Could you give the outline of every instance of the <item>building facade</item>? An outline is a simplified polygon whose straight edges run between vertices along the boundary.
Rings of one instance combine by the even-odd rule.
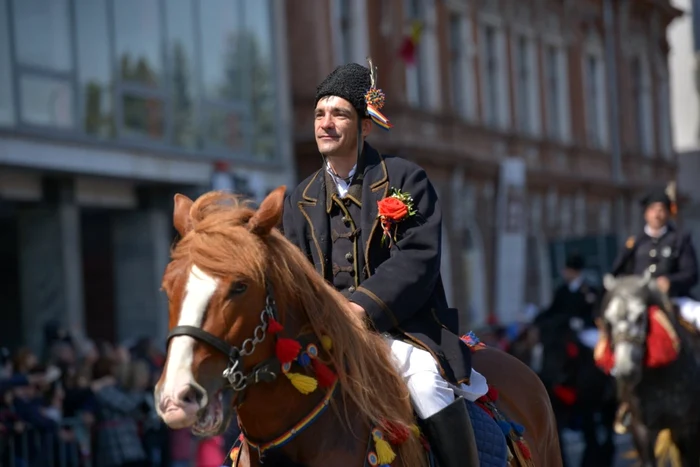
[[[643,189],[675,179],[676,167],[670,118],[667,26],[681,13],[663,0],[310,0],[287,8],[288,52],[295,64],[291,67],[295,153],[300,180],[321,166],[313,136],[312,108],[315,87],[335,66],[351,61],[363,63],[370,54],[379,69],[379,85],[387,94],[386,114],[395,126],[389,133],[375,131],[368,140],[382,151],[414,160],[424,167],[438,189],[445,219],[443,270],[450,303],[461,310],[463,327],[480,326],[493,314],[501,321],[517,320],[526,303],[547,305],[566,254],[575,247],[585,253],[592,272],[599,275],[609,267],[622,236],[638,228],[641,215],[637,201]],[[400,52],[408,37],[417,30],[421,31],[413,62]]]
[[[95,338],[121,341],[147,334],[162,343],[167,332],[167,305],[159,284],[174,236],[171,225],[172,197],[175,191],[195,195],[210,188],[216,171],[233,177],[235,189],[259,198],[278,185],[294,182],[290,125],[291,113],[285,45],[285,0],[0,0],[0,261],[2,265],[0,342],[8,346],[26,343],[39,348],[45,323],[57,319]]]

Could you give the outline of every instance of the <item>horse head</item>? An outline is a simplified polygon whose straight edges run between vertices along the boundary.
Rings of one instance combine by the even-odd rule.
[[[154,390],[158,414],[170,428],[191,427],[195,433],[208,436],[223,431],[234,408],[247,439],[275,438],[299,420],[318,412],[317,408],[340,403],[332,416],[346,415],[342,422],[329,418],[321,428],[329,430],[337,423],[346,423],[338,432],[338,439],[345,439],[348,424],[353,430],[384,423],[411,429],[413,414],[407,389],[393,364],[387,343],[379,334],[368,331],[363,320],[348,310],[347,300],[321,277],[300,249],[287,240],[276,227],[281,221],[285,188],[280,186],[264,199],[256,211],[231,194],[210,191],[194,201],[182,195],[175,195],[173,222],[181,238],[171,252],[171,258],[163,277],[163,287],[169,299],[169,333],[168,353],[163,373]],[[404,445],[422,463],[420,442],[413,438]],[[324,432],[325,439],[334,439],[331,432]],[[315,442],[309,449],[319,449]],[[298,431],[292,426],[292,437]]]
[[[664,303],[661,293],[651,275],[648,271],[644,276],[637,276],[633,275],[616,278],[609,274],[604,277],[604,285],[607,292],[603,305],[601,314],[605,325],[605,330],[610,339],[609,344],[614,356],[614,364],[612,372],[618,379],[634,386],[641,380],[649,326],[649,307],[654,304],[660,305]]]
[[[165,271],[162,285],[168,297],[170,334],[168,352],[163,373],[155,388],[156,409],[167,425],[173,428],[191,427],[196,432],[207,436],[222,431],[231,412],[228,402],[234,393],[245,385],[241,370],[255,366],[273,353],[272,340],[266,338],[268,322],[266,318],[273,313],[273,305],[265,283],[264,270],[269,257],[264,243],[281,218],[284,187],[280,187],[268,196],[256,212],[233,196],[219,192],[207,193],[195,202],[178,193],[174,200],[173,223],[181,238],[172,251],[172,259]]]

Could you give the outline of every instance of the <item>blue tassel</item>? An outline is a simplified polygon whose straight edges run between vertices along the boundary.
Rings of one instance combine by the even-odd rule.
[[[298,364],[304,367],[308,366],[311,362],[309,355],[305,352],[300,353],[300,354],[297,359]]]
[[[509,422],[504,420],[499,420],[497,423],[503,432],[505,436],[508,436],[513,428]]]
[[[511,424],[516,433],[520,436],[522,436],[525,430],[523,425],[517,423],[513,421],[510,421]]]

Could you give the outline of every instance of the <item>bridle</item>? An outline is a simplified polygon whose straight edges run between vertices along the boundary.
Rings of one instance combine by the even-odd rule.
[[[210,333],[198,327],[186,325],[176,326],[171,330],[167,338],[168,342],[173,338],[179,336],[188,336],[211,346],[228,357],[228,364],[222,375],[234,392],[241,393],[249,386],[261,382],[274,382],[281,370],[281,365],[275,356],[256,365],[246,376],[243,367],[243,358],[253,354],[257,345],[264,341],[268,334],[269,320],[278,318],[277,307],[268,282],[265,308],[260,312],[260,322],[254,330],[253,336],[244,340],[240,347],[233,346]]]

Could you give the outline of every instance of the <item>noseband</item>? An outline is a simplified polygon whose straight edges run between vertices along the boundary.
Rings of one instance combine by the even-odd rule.
[[[222,375],[228,382],[231,388],[236,392],[241,392],[250,385],[260,382],[273,382],[277,377],[280,371],[280,365],[276,358],[266,360],[258,365],[247,375],[243,372],[243,357],[253,354],[257,345],[266,339],[268,332],[268,325],[271,318],[277,320],[278,315],[276,304],[269,286],[268,286],[265,306],[260,315],[260,323],[255,329],[252,337],[245,339],[240,348],[231,345],[210,333],[198,327],[185,325],[175,326],[170,332],[167,338],[168,342],[173,338],[179,336],[186,336],[205,343],[216,349],[228,357],[228,364]]]

